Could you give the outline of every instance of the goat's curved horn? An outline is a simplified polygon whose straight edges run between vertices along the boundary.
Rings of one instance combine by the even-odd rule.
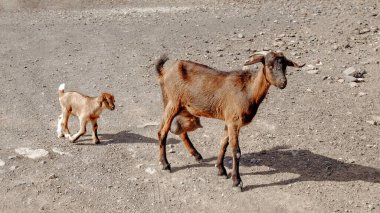
[[[256,55],[261,55],[265,56],[270,52],[268,51],[256,51],[258,52],[254,52],[251,56]]]

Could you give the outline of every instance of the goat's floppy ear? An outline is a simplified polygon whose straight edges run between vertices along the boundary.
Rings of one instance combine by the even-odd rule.
[[[98,96],[97,101],[102,107],[102,104],[105,99],[105,95],[103,92],[100,96]]]
[[[250,65],[260,62],[264,64],[265,60],[265,56],[260,54],[253,54],[253,56],[252,54],[246,62],[245,62],[244,66],[249,65]]]
[[[298,68],[302,68],[305,64],[298,65],[298,64],[290,60],[286,59],[287,61],[287,66],[290,66]]]

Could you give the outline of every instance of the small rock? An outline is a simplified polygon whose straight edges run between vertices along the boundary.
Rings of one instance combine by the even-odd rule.
[[[339,79],[337,80],[339,83],[343,83],[344,81],[344,79]]]
[[[359,34],[364,34],[370,32],[370,29],[368,28],[364,28],[360,30],[359,29]]]
[[[150,126],[156,126],[160,124],[157,122],[149,122],[141,125],[137,125],[137,128],[144,128]]]
[[[354,67],[351,67],[347,68],[347,69],[343,71],[343,74],[346,76],[351,76],[357,78],[362,78],[365,76],[363,75],[367,73],[367,72],[363,70],[363,71],[356,70]]]
[[[19,167],[14,165],[10,167],[9,170],[12,171],[13,171]]]
[[[355,82],[350,82],[349,85],[350,87],[355,88],[353,87],[358,87],[359,85]]]
[[[53,152],[58,154],[61,155],[65,155],[72,156],[70,153],[61,151],[59,148],[53,147],[52,150]]]
[[[307,65],[302,68],[304,71],[313,70],[315,69],[315,66],[310,64]]]
[[[55,174],[53,174],[49,176],[49,179],[56,179],[57,177],[57,175]]]
[[[243,34],[239,33],[238,35],[238,39],[239,37],[240,39],[245,37]]]
[[[311,70],[305,71],[309,74],[318,74],[319,72],[319,70],[313,69],[314,70]]]
[[[176,152],[172,149],[168,149],[170,150],[167,152],[171,153],[175,153]]]
[[[4,166],[5,164],[5,162],[4,161],[0,159],[0,166]]]
[[[14,159],[18,156],[9,156],[8,158],[9,160]]]
[[[139,169],[143,166],[143,164],[139,164],[135,167]]]
[[[145,169],[145,173],[146,172],[151,175],[152,175],[157,172],[156,171],[154,168],[149,167]]]
[[[309,88],[305,91],[310,92],[311,92],[313,91]]]
[[[367,95],[367,93],[361,92],[359,92],[358,95],[360,97]]]
[[[347,68],[347,69],[343,71],[343,74],[347,76],[353,76],[353,75],[356,71],[356,69],[354,67],[351,67]]]
[[[355,77],[351,76],[347,76],[349,75],[345,76],[344,77],[345,82],[349,82],[347,83],[352,82],[356,82],[357,80]]]
[[[374,115],[373,114],[372,118],[375,122],[380,123],[380,116]]]
[[[371,120],[367,120],[366,122],[372,125],[377,125],[379,124],[375,121]]]

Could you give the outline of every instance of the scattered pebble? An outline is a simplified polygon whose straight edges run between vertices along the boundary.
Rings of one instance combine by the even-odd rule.
[[[367,120],[366,122],[372,125],[377,125],[379,124],[375,121],[371,120]]]
[[[49,179],[54,179],[58,178],[56,174],[51,174],[49,177]]]
[[[137,125],[137,128],[144,128],[150,126],[156,126],[160,124],[157,122],[149,122],[141,125]]]
[[[13,171],[19,167],[14,165],[10,167],[9,170],[12,171]]]
[[[146,172],[151,175],[152,175],[157,172],[156,171],[154,168],[149,167],[145,169],[145,173]]]
[[[0,166],[4,166],[5,164],[5,162],[4,161],[0,159]]]
[[[356,82],[357,80],[358,79],[352,76],[347,76],[349,75],[345,76],[344,77],[345,82],[349,82],[347,83],[352,82]]]
[[[141,167],[142,169],[143,164],[139,164],[135,166],[137,167],[136,168],[140,169]]]
[[[319,72],[319,70],[315,69],[306,71],[308,74],[318,74]]]
[[[372,118],[375,122],[380,123],[380,116],[374,115],[373,114]]]
[[[64,152],[59,149],[60,148],[53,147],[52,150],[54,152],[59,154],[60,155],[64,155],[71,156],[73,155],[68,152]]]
[[[353,87],[358,87],[359,85],[355,82],[350,82],[349,85],[350,87],[355,88]]]
[[[361,92],[359,92],[358,95],[360,97],[367,95],[367,93]]]

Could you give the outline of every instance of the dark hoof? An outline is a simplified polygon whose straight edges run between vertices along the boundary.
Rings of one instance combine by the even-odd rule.
[[[166,171],[171,172],[171,168],[170,164],[161,164],[162,168],[162,170]]]
[[[237,191],[242,192],[243,188],[243,182],[239,179],[235,180],[233,182],[233,190]]]
[[[241,184],[237,186],[233,186],[233,190],[238,192],[242,192],[243,190],[243,185]]]
[[[101,141],[98,140],[94,141],[94,144],[99,144],[100,142]]]
[[[195,155],[194,156],[195,160],[199,163],[202,163],[203,161],[203,157],[199,154]]]
[[[219,167],[218,176],[220,176],[226,178],[228,178],[226,170],[223,166],[220,168]]]

